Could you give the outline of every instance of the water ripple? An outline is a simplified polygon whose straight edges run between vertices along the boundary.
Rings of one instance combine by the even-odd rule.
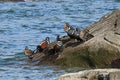
[[[63,26],[65,22],[69,22],[72,25],[76,25],[80,28],[84,28],[89,25],[97,21],[100,17],[109,12],[110,12],[115,9],[119,9],[120,8],[120,4],[119,0],[43,0],[33,0],[33,2],[1,2],[0,5],[0,73],[1,71],[0,79],[3,80],[41,80],[39,79],[47,80],[51,80],[54,78],[59,76],[60,74],[65,73],[64,70],[58,69],[58,67],[55,71],[55,67],[41,66],[28,66],[26,61],[26,57],[23,52],[24,48],[26,45],[30,47],[30,49],[34,50],[39,43],[46,37],[49,36],[51,41],[55,40],[57,34],[63,35],[63,36],[67,34],[63,31]]]

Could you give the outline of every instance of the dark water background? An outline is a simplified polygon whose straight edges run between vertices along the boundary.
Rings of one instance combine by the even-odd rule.
[[[99,20],[100,17],[109,12],[110,12],[115,9],[120,9],[120,0],[36,0],[38,1],[28,2],[0,2],[0,80],[51,80],[58,77],[61,74],[66,73],[66,71],[57,67],[53,66],[30,66],[26,64],[26,56],[24,56],[23,51],[25,46],[28,45],[31,49],[35,49],[36,45],[38,45],[45,37],[49,36],[51,38],[51,42],[55,40],[57,34],[63,35],[67,35],[66,34],[63,29],[64,22],[68,22],[73,25],[77,25],[79,28],[82,27],[84,28],[89,25]]]

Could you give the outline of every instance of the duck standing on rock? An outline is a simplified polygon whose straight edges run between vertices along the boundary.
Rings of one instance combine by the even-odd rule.
[[[80,41],[84,42],[94,37],[93,35],[89,33],[89,30],[85,29],[80,30],[79,28],[75,28],[75,27],[70,25],[67,23],[65,23],[64,28],[64,30],[68,35],[71,39],[76,39]]]
[[[34,51],[32,51],[32,50],[27,47],[29,46],[26,46],[24,50],[24,54],[27,56],[28,56],[29,59],[32,59],[33,57]]]
[[[64,30],[71,39],[76,39],[80,41],[83,41],[80,37],[79,35],[81,30],[79,28],[75,28],[75,27],[70,25],[67,23],[65,23],[64,26]]]
[[[50,50],[49,48],[48,55],[53,55],[58,54],[58,53],[60,50],[63,44],[61,40],[60,35],[57,35],[56,41],[52,48]]]
[[[57,35],[56,41],[58,42],[54,45],[54,47],[53,48],[56,54],[59,50],[60,52],[60,49],[63,44],[61,40],[60,35]]]
[[[41,44],[37,46],[36,53],[46,52],[48,48],[48,44],[50,43],[50,38],[48,37],[46,37],[45,40],[40,43]]]

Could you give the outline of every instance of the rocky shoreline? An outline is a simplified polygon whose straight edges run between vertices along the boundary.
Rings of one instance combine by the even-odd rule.
[[[45,53],[39,53],[34,55],[33,59],[28,59],[28,63],[29,62],[39,61],[38,65],[44,65],[42,64],[62,66],[71,67],[77,67],[90,68],[88,67],[95,68],[120,68],[120,33],[120,10],[115,10],[105,15],[98,21],[91,25],[85,28],[94,36],[94,37],[84,42],[75,42],[75,41],[70,39],[69,36],[65,36],[61,38],[61,39],[63,43],[62,50],[56,55],[50,55],[46,57],[44,54]],[[56,43],[56,41],[53,42],[49,44],[49,48],[52,48]]]
[[[78,57],[83,59],[77,59],[81,65],[81,66],[86,67],[86,66],[90,67],[101,68],[105,68],[103,69],[95,69],[85,70],[74,73],[70,73],[62,75],[57,79],[54,80],[120,80],[120,46],[120,10],[114,10],[114,11],[105,15],[97,22],[87,27],[95,37],[82,44],[81,44],[75,48],[77,50],[72,52],[75,54],[71,56],[73,62],[75,62],[72,57],[75,55],[80,56]],[[83,61],[82,64],[80,60],[84,60]],[[76,58],[78,58],[77,56]],[[71,49],[72,51],[72,48]],[[68,54],[68,51],[67,52]],[[83,53],[85,54],[82,54]]]
[[[42,64],[49,65],[53,65],[69,67],[80,67],[88,69],[86,68],[91,68],[91,70],[85,70],[75,73],[70,73],[62,75],[57,79],[54,80],[120,80],[120,40],[120,10],[115,10],[103,16],[100,20],[89,26],[85,28],[85,29],[89,30],[90,34],[94,36],[86,41],[81,42],[77,42],[74,40],[69,37],[71,36],[62,36],[61,40],[63,43],[63,44],[60,51],[56,54],[51,54],[47,55],[44,53],[35,53],[32,59],[29,59],[29,58],[26,60],[34,65],[34,62],[38,64],[36,65],[44,65]],[[53,46],[56,45],[56,40],[48,45],[49,47],[49,49],[47,50],[53,49]],[[103,69],[98,69],[101,68]],[[117,69],[112,69],[115,68]]]

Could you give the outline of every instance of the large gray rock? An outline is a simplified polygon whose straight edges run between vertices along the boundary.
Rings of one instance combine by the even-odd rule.
[[[118,71],[116,72],[112,72],[109,74],[110,78],[110,80],[120,80],[120,72]]]
[[[92,25],[88,27],[88,28],[95,37],[94,39],[93,37],[93,40],[87,42],[86,44],[91,45],[88,43],[94,44],[92,43],[93,41],[98,44],[100,42],[104,42],[105,45],[102,47],[105,47],[107,50],[107,47],[110,48],[106,45],[110,45],[108,46],[116,48],[116,50],[120,51],[120,10],[115,10],[111,13],[107,14],[100,19],[99,21]],[[96,46],[99,47],[101,46]]]
[[[120,69],[94,69],[92,70],[86,70],[75,73],[70,73],[62,75],[57,79],[55,80],[120,80]]]
[[[61,60],[65,59],[65,63],[63,63],[69,66],[73,66],[90,67],[111,67],[111,62],[115,60],[120,58],[120,10],[114,10],[114,11],[105,15],[98,21],[91,25],[86,28],[87,29],[89,30],[92,35],[94,35],[95,36],[91,39],[75,47],[71,47],[64,49],[63,54],[60,55],[63,57],[59,57],[58,60],[61,59]],[[118,66],[117,66],[115,67],[120,67]],[[71,59],[73,60],[70,60]]]

